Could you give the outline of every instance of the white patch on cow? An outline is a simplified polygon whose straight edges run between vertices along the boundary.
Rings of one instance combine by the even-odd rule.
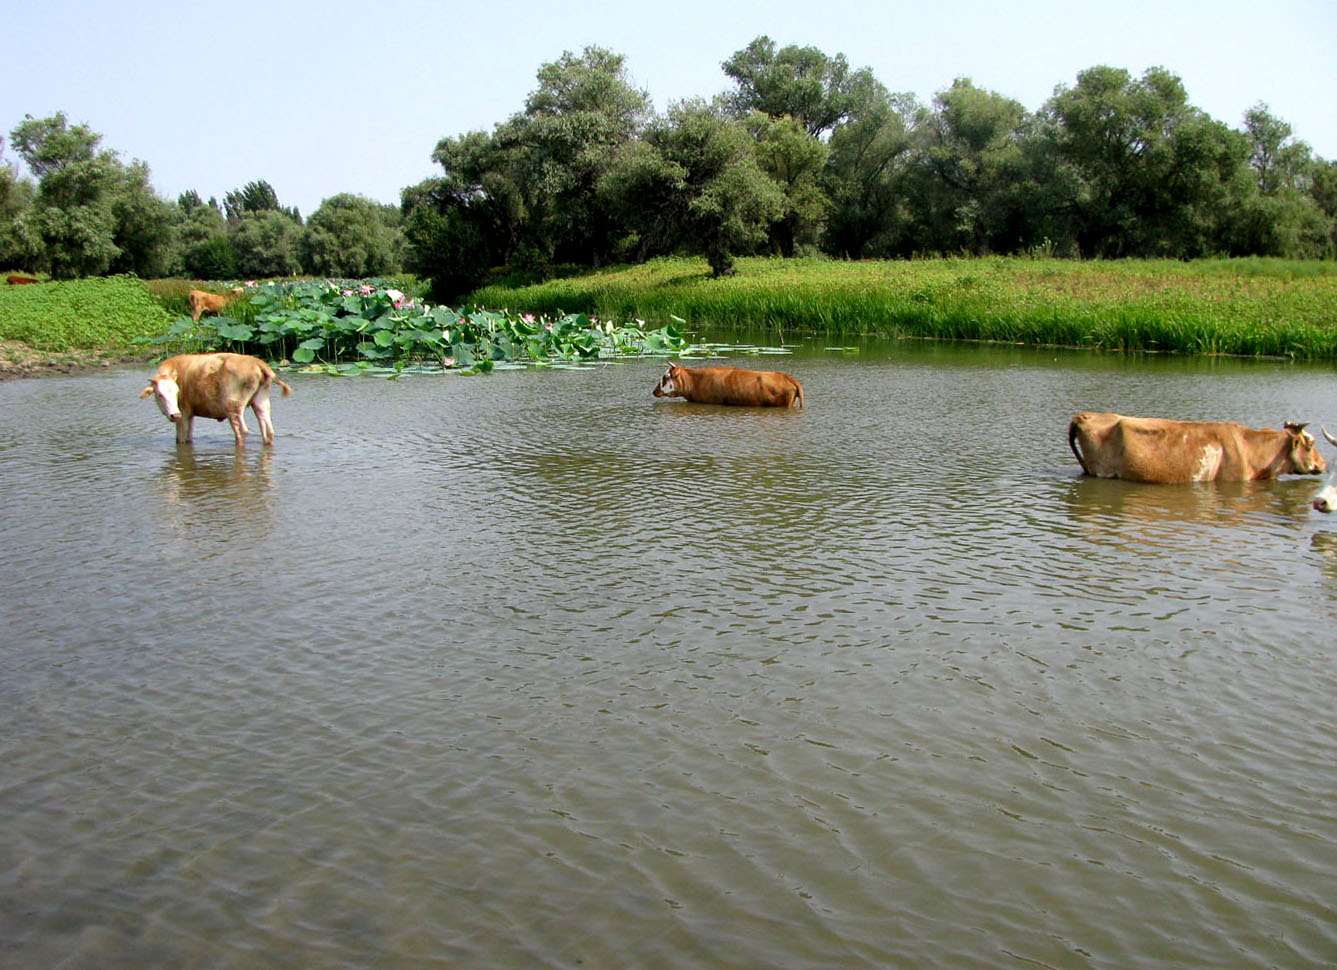
[[[1337,476],[1333,477],[1315,496],[1311,504],[1315,510],[1325,513],[1331,513],[1337,509]]]
[[[1223,453],[1223,447],[1218,444],[1204,445],[1197,467],[1192,476],[1192,480],[1197,482],[1214,480],[1219,470]]]
[[[163,414],[170,420],[176,421],[180,416],[178,400],[179,390],[177,382],[171,378],[166,377],[153,380],[154,398]]]
[[[673,379],[670,372],[665,374],[658,386],[657,391],[660,396],[671,396],[676,393],[677,389],[676,384]]]

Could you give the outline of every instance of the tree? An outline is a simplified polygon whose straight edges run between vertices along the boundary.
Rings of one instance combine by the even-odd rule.
[[[783,193],[758,165],[754,140],[742,123],[727,117],[720,106],[693,99],[671,106],[667,117],[650,124],[642,142],[627,145],[603,185],[605,197],[616,201],[617,209],[630,219],[641,237],[651,240],[658,251],[674,249],[705,254],[715,277],[733,275],[733,256],[765,243],[768,226],[784,215],[785,203]]]
[[[11,142],[38,181],[37,196],[23,217],[23,233],[35,242],[41,266],[57,279],[103,274],[120,251],[115,242],[110,200],[111,190],[120,173],[114,152],[97,150],[101,137],[84,125],[70,126],[62,112],[47,119],[33,119],[30,115],[11,131]]]
[[[1292,139],[1293,131],[1291,125],[1271,114],[1266,104],[1259,103],[1246,112],[1244,129],[1250,144],[1249,163],[1257,175],[1258,186],[1263,195],[1272,196],[1285,188],[1298,188],[1306,177],[1310,160],[1309,145]]]
[[[277,210],[244,211],[236,224],[230,227],[228,240],[236,254],[236,269],[241,276],[252,278],[287,276],[296,274],[300,268],[298,249],[301,228],[288,216]]]
[[[448,303],[476,288],[483,280],[490,265],[493,249],[481,228],[487,220],[473,216],[467,202],[456,205],[442,203],[432,198],[442,180],[428,180],[404,191],[406,253],[405,264],[410,271],[431,279],[431,296],[439,302]]]
[[[579,58],[569,52],[538,70],[538,87],[528,96],[524,108],[490,133],[476,132],[439,141],[432,156],[444,174],[405,192],[403,206],[409,263],[454,290],[467,278],[479,277],[479,262],[545,273],[557,261],[597,265],[608,259],[622,231],[597,202],[598,186],[620,148],[635,137],[650,112],[649,95],[632,87],[626,76],[623,57],[598,47],[587,47]],[[448,254],[457,254],[464,243],[481,247],[482,255],[459,265],[440,262]],[[417,212],[421,206],[432,206],[435,216]]]
[[[916,179],[909,190],[919,214],[919,247],[940,252],[986,254],[997,249],[1014,250],[1020,247],[1024,231],[1019,224],[1023,193],[1023,144],[1028,115],[1018,102],[975,87],[969,79],[959,77],[949,89],[935,96],[933,110],[922,112],[916,127],[919,137]]]
[[[823,244],[828,253],[852,258],[895,255],[906,249],[905,237],[909,229],[904,183],[914,141],[911,123],[919,109],[910,95],[893,96],[880,87],[876,97],[868,99],[860,111],[837,126],[830,136],[826,184],[831,203]]]
[[[0,138],[0,267],[24,268],[35,267],[39,258],[39,247],[36,239],[32,238],[29,226],[23,216],[32,205],[36,195],[36,186],[31,180],[21,177],[16,167],[3,159],[4,140]]]
[[[769,244],[774,252],[791,258],[799,248],[812,249],[816,246],[829,205],[822,179],[828,156],[828,146],[809,133],[792,117],[775,118],[755,110],[745,123],[756,142],[755,151],[759,167],[783,193],[783,214],[768,228]]]
[[[109,268],[112,273],[132,273],[143,278],[153,278],[167,275],[175,248],[175,231],[179,213],[174,206],[156,194],[149,182],[149,168],[144,162],[135,161],[123,170],[123,178],[111,195],[110,201],[115,241],[119,249]]]
[[[236,223],[245,213],[253,212],[277,211],[285,215],[300,226],[303,220],[295,207],[287,208],[280,206],[276,192],[266,180],[251,181],[238,190],[228,192],[224,199],[224,211],[229,223]]]
[[[341,194],[325,199],[307,221],[301,244],[302,263],[307,272],[334,277],[361,278],[387,275],[397,271],[395,232],[388,223],[383,208],[371,200],[351,194]]]
[[[110,272],[131,272],[147,276],[162,274],[171,266],[174,243],[175,209],[152,190],[148,165],[137,160],[125,166],[114,151],[99,149],[101,137],[84,125],[70,125],[62,112],[44,120],[28,117],[11,132],[11,140],[38,181],[35,197],[19,219],[16,232],[34,252],[34,262],[58,279],[104,274]]]
[[[1248,150],[1240,136],[1189,104],[1181,79],[1162,68],[1150,68],[1135,82],[1125,70],[1099,66],[1080,73],[1075,88],[1060,87],[1042,111],[1052,141],[1057,171],[1067,178],[1072,191],[1059,203],[1082,255],[1102,257],[1139,256],[1197,256],[1219,249],[1224,221],[1229,213],[1230,184]]]
[[[523,202],[529,218],[524,240],[538,261],[575,261],[598,266],[607,259],[615,229],[595,199],[597,184],[610,165],[617,148],[631,140],[642,127],[651,109],[648,94],[631,86],[626,76],[623,56],[598,47],[587,47],[578,59],[567,51],[558,61],[543,65],[538,72],[539,87],[527,98],[524,112],[498,128],[494,138],[497,158]]]
[[[879,86],[867,67],[851,73],[843,53],[830,58],[814,47],[786,46],[777,52],[773,40],[763,35],[755,39],[745,48],[736,52],[722,64],[723,71],[737,83],[737,90],[727,100],[736,117],[745,118],[753,111],[760,111],[774,118],[793,117],[810,136],[816,137],[830,130],[857,111],[859,107],[875,94]]]
[[[237,254],[227,236],[225,218],[213,198],[207,203],[200,203],[198,195],[192,191],[184,194],[177,203],[182,210],[182,219],[177,229],[183,268],[187,274],[196,279],[232,279],[237,277]]]
[[[1321,255],[1330,258],[1337,254],[1337,161],[1326,161],[1322,159],[1316,159],[1311,163],[1310,178],[1310,194],[1327,221],[1327,237],[1323,245]]]

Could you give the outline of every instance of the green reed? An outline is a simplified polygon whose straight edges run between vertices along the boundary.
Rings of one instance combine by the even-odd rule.
[[[704,260],[666,259],[518,288],[491,286],[471,294],[471,303],[536,313],[581,312],[600,316],[664,321],[678,316],[691,328],[764,329],[780,333],[861,334],[1067,346],[1116,351],[1280,356],[1301,359],[1337,359],[1337,263],[1245,260],[1079,262],[1011,257],[997,258],[846,262],[815,259],[742,259],[735,277],[712,280]]]

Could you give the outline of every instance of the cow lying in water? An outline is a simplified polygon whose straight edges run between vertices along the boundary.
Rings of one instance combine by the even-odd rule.
[[[258,417],[263,444],[273,444],[274,429],[270,415],[269,389],[272,383],[280,386],[285,397],[292,393],[289,385],[277,378],[267,363],[252,356],[228,353],[178,355],[164,360],[141,394],[141,399],[152,395],[165,416],[176,425],[176,440],[179,445],[191,441],[193,416],[229,420],[238,446],[243,445],[247,429],[243,411],[249,405]]]
[[[1328,481],[1312,501],[1312,506],[1315,510],[1326,513],[1330,513],[1337,509],[1337,470],[1334,470]],[[1337,446],[1337,440],[1324,428],[1322,429],[1325,437],[1331,444]]]
[[[234,295],[242,292],[242,288],[234,288],[231,294],[216,294],[205,291],[193,289],[188,292],[188,299],[192,320],[197,323],[204,312],[210,312],[216,314],[221,314],[224,308]]]
[[[1111,413],[1084,412],[1074,416],[1069,427],[1069,445],[1087,475],[1156,483],[1261,480],[1285,474],[1320,474],[1327,466],[1312,435],[1302,429],[1306,426],[1287,421],[1283,430],[1251,429],[1233,422],[1201,422],[1129,417]]]
[[[691,369],[673,363],[653,391],[655,397],[681,397],[691,402],[711,404],[771,407],[804,407],[803,387],[798,380],[783,372],[757,371],[725,366]]]

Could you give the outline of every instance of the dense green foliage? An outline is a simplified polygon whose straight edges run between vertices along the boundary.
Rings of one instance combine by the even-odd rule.
[[[868,334],[1049,344],[1110,350],[1285,356],[1303,359],[1337,359],[1337,263],[1245,260],[1083,262],[1010,257],[865,262],[745,258],[739,274],[727,280],[714,280],[700,259],[665,259],[522,287],[486,286],[469,297],[478,303],[548,314],[575,312],[652,321],[684,318],[688,326],[839,335]]]
[[[368,372],[400,373],[409,368],[458,369],[473,373],[489,371],[498,366],[567,364],[686,351],[691,343],[671,322],[657,329],[646,329],[640,322],[617,324],[581,314],[561,314],[549,317],[493,311],[470,306],[458,309],[416,301],[379,280],[347,281],[321,280],[262,284],[249,288],[219,317],[203,317],[197,324],[184,316],[144,343],[165,353],[228,351],[252,354],[334,374]]]
[[[304,227],[299,211],[280,205],[273,187],[258,180],[226,194],[223,205],[211,198],[205,203],[195,191],[183,193],[174,204],[159,198],[150,186],[148,166],[138,161],[125,166],[113,151],[99,149],[101,138],[85,125],[69,125],[63,113],[50,118],[25,120],[10,132],[11,143],[37,180],[24,179],[0,156],[0,266],[59,279],[126,273],[152,278],[185,274],[198,279],[287,276],[302,273],[341,275],[385,275],[399,272],[403,264],[404,240],[400,210],[344,193],[325,200]]]
[[[138,279],[126,275],[34,285],[0,287],[0,339],[17,340],[39,350],[60,352],[75,349],[96,349],[112,353],[129,352],[135,339],[162,332],[171,322],[172,316]]]
[[[544,66],[526,109],[494,129],[441,140],[434,156],[444,174],[405,191],[411,266],[443,290],[466,292],[498,265],[542,278],[568,264],[598,269],[609,258],[636,262],[665,255],[705,255],[716,277],[728,275],[738,254],[827,255],[845,258],[899,258],[935,255],[1045,254],[1087,258],[1190,258],[1255,255],[1310,259],[1337,255],[1337,164],[1318,158],[1260,103],[1235,130],[1193,106],[1179,77],[1155,67],[1138,78],[1119,68],[1098,66],[1082,72],[1035,112],[961,77],[927,104],[887,90],[867,69],[851,70],[844,58],[759,37],[721,65],[737,88],[708,103],[695,98],[670,106],[662,117],[644,115],[645,96],[630,85],[622,58],[598,47]],[[562,140],[584,131],[597,134],[584,156]],[[582,92],[579,98],[552,96],[553,92]]]
[[[870,71],[812,47],[780,46],[761,35],[720,64],[733,87],[711,100],[688,98],[657,113],[620,55],[595,46],[542,65],[522,109],[492,128],[441,138],[431,155],[442,174],[404,189],[398,208],[344,193],[325,199],[307,221],[261,179],[207,201],[191,190],[170,203],[152,192],[144,162],[125,164],[85,125],[70,125],[63,114],[16,124],[8,138],[32,179],[0,157],[0,267],[59,279],[133,272],[143,278],[381,277],[407,269],[428,281],[437,302],[452,302],[487,281],[523,275],[535,281],[577,270],[669,256],[704,255],[715,277],[730,276],[738,256],[767,255],[876,259],[1005,254],[1105,259],[1267,256],[1300,259],[1337,257],[1337,162],[1319,158],[1260,102],[1234,128],[1194,107],[1180,78],[1159,66],[1138,76],[1101,64],[1081,72],[1035,111],[960,77],[926,103],[886,88]]]

